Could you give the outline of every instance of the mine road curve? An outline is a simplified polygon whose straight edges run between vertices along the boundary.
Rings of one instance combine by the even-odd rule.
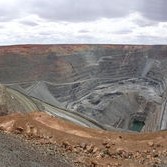
[[[166,130],[167,122],[167,97],[164,101],[164,105],[163,103],[162,108],[160,119],[160,130]]]
[[[76,114],[70,111],[56,107],[41,101],[41,100],[36,99],[28,96],[16,90],[9,88],[7,88],[7,91],[23,105],[25,106],[27,112],[30,111],[30,112],[35,111],[39,111],[39,110],[36,104],[35,105],[35,101],[38,102],[40,102],[43,107],[46,108],[43,110],[51,115],[65,119],[75,123],[76,124],[86,127],[89,127],[99,129],[104,129],[102,125],[100,125],[94,121],[78,114]]]
[[[33,101],[21,93],[15,90],[8,88],[7,87],[7,92],[9,92],[11,96],[12,97],[19,101],[21,105],[22,104],[23,104],[26,111],[29,112],[35,111],[39,111],[37,106],[33,103]]]
[[[37,85],[41,82],[42,82],[56,86],[61,86],[70,85],[78,83],[81,83],[89,81],[97,80],[100,79],[98,80],[103,80],[112,79],[109,77],[100,78],[98,77],[93,77],[95,78],[91,78],[79,80],[71,82],[65,82],[59,83],[51,82],[43,80],[39,81],[41,80],[37,81],[39,80],[25,81],[18,82],[18,81],[13,82],[3,83],[4,85],[9,86],[19,84],[29,84],[36,83],[33,87],[36,85]],[[31,87],[28,89],[32,89]]]
[[[70,111],[56,107],[51,105],[44,102],[41,102],[39,99],[38,102],[40,102],[45,109],[45,113],[46,112],[54,116],[57,116],[64,119],[68,120],[77,124],[85,127],[89,127],[99,129],[104,129],[103,127],[94,121],[78,114],[76,114]],[[38,100],[36,99],[32,98],[34,100]]]

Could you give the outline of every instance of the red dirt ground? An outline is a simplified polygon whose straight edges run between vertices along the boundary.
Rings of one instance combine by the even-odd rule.
[[[60,149],[62,153],[68,156],[72,156],[76,166],[104,167],[159,167],[163,166],[164,167],[167,165],[167,132],[165,131],[153,133],[131,133],[113,132],[109,132],[81,127],[66,121],[50,116],[45,113],[41,112],[35,112],[24,115],[19,113],[0,117],[0,129],[8,133],[13,133],[24,136],[27,139],[29,139],[43,145],[45,144],[56,145]]]

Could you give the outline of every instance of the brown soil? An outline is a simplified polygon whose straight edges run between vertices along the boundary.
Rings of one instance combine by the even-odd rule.
[[[153,133],[140,133],[142,134],[134,133],[108,132],[81,127],[61,119],[55,118],[44,113],[35,112],[37,113],[30,113],[25,115],[21,114],[14,114],[0,117],[0,129],[8,133],[14,133],[18,135],[23,136],[32,141],[41,145],[49,145],[53,147],[57,147],[61,153],[66,155],[67,157],[71,157],[76,165],[82,166],[99,167],[137,167],[163,167],[167,166],[167,132],[165,131]]]
[[[54,150],[48,147],[34,144],[31,142],[27,141],[20,137],[16,135],[12,134],[6,134],[2,132],[0,132],[0,167],[73,167],[72,163],[63,156],[58,153],[55,148]]]

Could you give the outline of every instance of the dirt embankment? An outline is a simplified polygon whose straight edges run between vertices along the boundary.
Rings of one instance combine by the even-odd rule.
[[[0,167],[72,167],[72,163],[66,160],[66,158],[60,155],[59,154],[59,153],[55,151],[54,154],[53,154],[49,148],[50,147],[43,147],[27,142],[21,138],[18,137],[18,136],[10,134],[7,134],[0,132]]]
[[[50,116],[45,113],[41,113],[37,113],[21,114],[14,114],[0,117],[0,129],[8,133],[14,133],[18,135],[23,136],[27,139],[41,145],[46,145],[53,149],[56,147],[60,152],[68,157],[71,157],[76,166],[105,167],[137,167],[163,167],[167,166],[167,135],[166,131],[153,133],[134,134],[130,133],[109,132],[91,129],[78,126],[66,121]]]

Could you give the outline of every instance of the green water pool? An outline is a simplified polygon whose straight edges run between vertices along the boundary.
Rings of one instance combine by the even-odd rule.
[[[142,121],[134,120],[130,128],[130,130],[140,132],[144,126],[146,124]]]

